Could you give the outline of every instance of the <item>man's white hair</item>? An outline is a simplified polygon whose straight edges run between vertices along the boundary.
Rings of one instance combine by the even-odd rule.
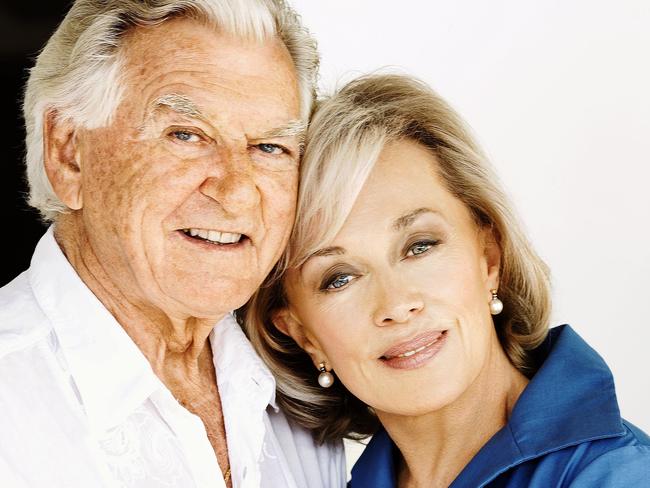
[[[54,192],[45,171],[43,157],[43,121],[46,114],[51,113],[59,119],[70,120],[77,126],[91,129],[108,125],[121,99],[123,91],[121,45],[125,32],[137,26],[152,26],[177,17],[189,18],[213,26],[220,31],[258,42],[273,36],[280,38],[287,48],[294,62],[300,89],[302,118],[307,119],[315,96],[316,79],[319,61],[316,42],[302,25],[296,13],[282,0],[77,0],[38,57],[35,66],[31,69],[25,92],[23,110],[26,126],[26,166],[30,191],[29,204],[39,210],[44,220],[51,221],[59,214],[69,210]]]

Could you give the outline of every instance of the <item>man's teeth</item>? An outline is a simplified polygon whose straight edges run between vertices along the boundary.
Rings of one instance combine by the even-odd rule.
[[[193,237],[198,237],[203,239],[214,243],[225,244],[230,244],[239,242],[241,240],[242,234],[222,232],[217,231],[213,230],[209,230],[201,229],[192,228],[188,229],[183,229],[185,233],[190,235]]]

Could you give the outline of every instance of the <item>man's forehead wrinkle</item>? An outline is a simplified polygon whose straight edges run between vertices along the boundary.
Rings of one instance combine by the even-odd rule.
[[[220,133],[231,128],[240,133],[244,130],[246,136],[258,139],[268,137],[296,137],[302,145],[306,125],[300,118],[298,97],[289,104],[278,93],[277,85],[271,83],[261,74],[254,71],[245,73],[215,64],[202,64],[191,60],[187,63],[170,62],[165,55],[143,65],[131,64],[129,90],[134,94],[130,98],[131,109],[139,113],[141,133],[152,123],[160,108],[172,110],[181,115],[201,120],[216,128],[220,126]],[[248,122],[255,120],[261,122],[258,117],[253,117],[253,112],[261,114],[274,114],[273,118],[252,128]],[[231,126],[243,123],[239,130]]]
[[[140,89],[136,89],[136,93],[143,93],[146,100],[148,93],[160,93],[144,106],[144,123],[148,123],[161,108],[167,108],[179,114],[209,122],[214,114],[205,106],[182,92],[198,93],[200,98],[206,95],[214,97],[217,91],[210,91],[209,86],[223,90],[229,88],[213,81],[208,85],[201,86],[194,84],[186,77],[181,80],[168,79],[170,73],[162,73],[161,75],[149,81]],[[222,107],[219,100],[226,98],[220,92],[218,100],[210,100],[218,109]],[[163,78],[164,82],[156,83]]]
[[[192,71],[179,71],[163,73],[143,84],[141,89],[136,89],[137,93],[157,92],[163,95],[175,95],[179,97],[184,97],[194,104],[198,111],[206,115],[207,106],[199,107],[198,103],[192,101],[191,97],[182,93],[183,91],[199,93],[200,98],[205,98],[218,104],[225,102],[231,104],[236,102],[257,103],[256,99],[251,97],[251,92],[254,88],[259,93],[260,87],[248,86],[246,79],[242,77],[230,79],[223,77],[217,78],[211,73],[200,73]],[[261,98],[265,101],[271,100],[272,93],[268,93],[266,97],[262,94],[255,98]]]
[[[181,79],[186,83],[191,83],[191,80],[200,80],[201,84],[215,85],[221,87],[231,89],[243,94],[248,93],[248,88],[241,85],[255,84],[258,90],[260,89],[259,83],[268,84],[269,78],[268,74],[248,73],[233,69],[229,69],[221,63],[214,64],[192,60],[184,65],[176,59],[171,67],[169,60],[165,58],[155,59],[148,58],[146,61],[147,65],[146,69],[137,68],[137,72],[132,71],[132,78],[144,80],[145,86],[154,84],[162,78]]]
[[[230,71],[217,64],[213,66],[208,63],[202,63],[194,60],[190,63],[181,63],[177,60],[171,61],[165,57],[161,56],[149,58],[127,68],[126,75],[128,88],[138,93],[153,93],[158,92],[166,86],[177,85],[186,85],[192,89],[207,91],[212,87],[231,90],[237,89],[242,96],[247,90],[246,84],[249,78],[235,71]]]

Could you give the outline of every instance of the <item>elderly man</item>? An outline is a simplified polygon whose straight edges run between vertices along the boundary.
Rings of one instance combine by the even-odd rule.
[[[229,312],[245,303],[279,258],[293,222],[301,139],[312,100],[318,60],[314,42],[282,0],[77,0],[40,55],[29,77],[25,99],[30,202],[53,224],[38,244],[29,269],[0,291],[0,480],[1,486],[95,487],[336,487],[344,484],[344,463],[341,446],[317,446],[308,433],[289,423],[274,403],[275,383]]]

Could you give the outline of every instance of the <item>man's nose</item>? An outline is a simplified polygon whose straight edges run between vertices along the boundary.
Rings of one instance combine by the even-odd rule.
[[[255,178],[255,169],[247,151],[222,151],[217,160],[213,162],[209,174],[200,186],[200,192],[219,203],[227,213],[236,214],[260,205],[260,197]]]

